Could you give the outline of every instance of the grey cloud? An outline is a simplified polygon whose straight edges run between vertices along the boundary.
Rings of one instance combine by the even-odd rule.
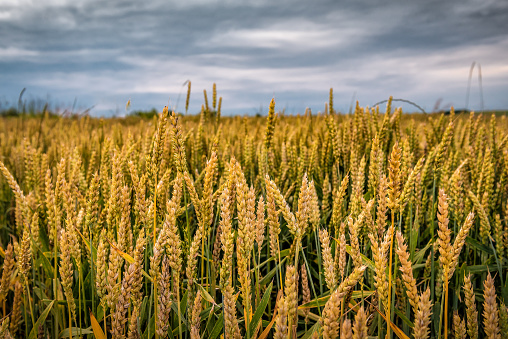
[[[96,0],[66,1],[18,2],[11,0],[0,5],[0,92],[14,99],[23,87],[42,97],[47,93],[64,96],[63,100],[78,97],[88,105],[100,103],[97,114],[106,113],[123,100],[132,98],[133,108],[145,109],[166,104],[168,96],[175,99],[182,89],[181,84],[188,79],[193,81],[193,111],[198,110],[202,101],[201,91],[216,81],[224,99],[224,109],[230,112],[249,112],[268,102],[273,94],[298,112],[309,106],[321,109],[327,98],[327,88],[334,86],[338,99],[337,104],[347,109],[353,92],[367,104],[391,95],[403,95],[430,107],[440,95],[448,101],[460,103],[464,95],[468,69],[473,60],[481,62],[485,73],[485,102],[493,108],[508,107],[506,96],[498,94],[508,87],[508,69],[503,57],[508,51],[508,4],[503,1],[426,1],[418,2],[392,1],[374,6],[368,0],[352,1],[253,1],[249,2],[196,0],[188,1],[100,1]]]

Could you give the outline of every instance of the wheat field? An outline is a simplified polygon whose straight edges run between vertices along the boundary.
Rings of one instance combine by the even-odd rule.
[[[44,113],[30,117],[0,117],[0,230],[2,266],[0,292],[1,338],[340,338],[508,338],[507,282],[508,232],[508,126],[505,117],[488,114],[405,114],[389,100],[386,107],[356,107],[353,114],[340,114],[333,109],[333,94],[323,112],[289,116],[277,111],[273,99],[267,117],[221,117],[215,86],[210,106],[206,98],[200,116],[180,115],[166,108],[151,119],[137,117],[102,119],[87,117],[59,117]]]

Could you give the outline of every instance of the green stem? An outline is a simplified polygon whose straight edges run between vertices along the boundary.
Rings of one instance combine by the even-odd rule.
[[[70,337],[71,339],[73,338],[72,331],[72,320],[70,304],[68,302],[68,308],[69,324],[69,329]]]
[[[324,294],[323,293],[322,273],[323,272],[322,267],[322,263],[321,261],[322,259],[320,251],[320,245],[318,240],[318,236],[317,229],[314,229],[314,236],[316,244],[317,253],[318,263],[318,272],[320,291],[320,295]]]
[[[449,279],[445,278],[445,287],[444,299],[445,297],[444,304],[444,334],[443,338],[447,339],[448,337],[448,313],[447,315],[448,307],[448,280]]]
[[[151,328],[150,323],[152,312],[152,308],[153,300],[155,297],[153,291],[154,293],[154,284],[152,284],[151,289],[150,301],[148,318],[148,338],[151,338]],[[156,316],[154,320],[156,324],[156,320],[157,322]]]
[[[91,292],[92,308],[93,314],[97,314],[97,311],[95,305],[95,295],[94,290],[95,286],[94,279],[95,274],[94,269],[94,263],[92,246],[92,232],[91,225],[89,225],[89,235],[90,233],[89,239],[91,270],[90,274],[91,284]],[[82,279],[82,271],[81,274],[80,279]],[[85,295],[83,292],[83,296],[85,297]]]
[[[57,290],[58,292],[57,281],[57,270],[58,272],[57,256],[58,238],[57,225],[55,225],[54,232],[54,271],[53,290],[53,294],[54,300],[58,300],[58,295]],[[58,331],[59,324],[59,317],[58,306],[55,312],[55,330],[54,335],[55,339],[59,339],[58,338],[59,329]]]
[[[177,301],[178,319],[179,337],[179,339],[181,339],[183,338],[182,334],[181,315],[180,296],[180,290],[179,286],[176,286],[177,292]],[[174,281],[176,281],[175,279]]]
[[[102,303],[103,311],[103,320],[104,332],[107,337],[107,331],[106,314],[106,303]]]
[[[32,301],[30,296],[30,292],[28,284],[28,282],[26,282],[27,294],[28,300],[30,311],[31,318],[33,326],[34,324],[35,326],[34,315],[32,304]]]
[[[259,276],[260,266],[256,264],[255,255],[253,255],[254,265],[256,268],[256,294],[255,307],[257,308],[259,302],[260,296]],[[258,261],[256,262],[260,263],[261,261],[260,256],[261,258],[261,250],[258,245]]]
[[[28,333],[28,321],[26,309],[26,292],[22,293],[24,294],[24,301],[23,301],[25,305],[25,307],[23,307],[23,311],[25,322],[25,333]]]
[[[78,293],[79,307],[78,311],[79,325],[79,334],[81,337],[81,330],[83,327],[83,325],[81,321],[81,266],[80,264],[78,275],[79,273],[78,280]],[[71,337],[72,339],[72,336]]]
[[[390,315],[392,314],[391,309],[392,309],[391,300],[392,275],[393,251],[393,236],[394,232],[392,232],[390,242],[389,263],[388,280],[389,278],[388,285],[388,303],[386,312],[388,312],[388,319],[391,323],[392,316]],[[391,338],[391,328],[389,324],[387,326],[387,338]],[[393,210],[392,209],[391,214],[392,228],[394,228],[394,218],[395,218],[394,214],[395,214]]]

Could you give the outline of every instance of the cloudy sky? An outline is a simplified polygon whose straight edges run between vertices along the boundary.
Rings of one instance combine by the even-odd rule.
[[[183,110],[185,93],[184,81],[192,80],[191,111],[197,112],[203,102],[203,88],[211,94],[212,84],[216,81],[219,95],[223,97],[223,111],[227,114],[266,112],[270,98],[275,97],[278,109],[297,114],[309,106],[315,112],[323,109],[330,87],[334,88],[336,109],[347,112],[353,99],[358,100],[362,106],[372,105],[391,96],[411,100],[430,112],[439,99],[441,106],[465,107],[469,71],[473,61],[481,64],[484,109],[508,109],[508,1],[474,0],[450,1],[389,1],[379,2],[363,0],[340,1],[278,0],[235,1],[231,0],[156,0],[152,1],[124,0],[0,0],[0,103],[16,104],[20,91],[26,87],[25,99],[47,99],[63,107],[70,107],[76,99],[78,109],[94,106],[92,113],[98,115],[124,114],[126,101],[131,99],[131,109],[159,109],[168,104]],[[471,86],[469,108],[480,110],[482,103],[476,67]]]

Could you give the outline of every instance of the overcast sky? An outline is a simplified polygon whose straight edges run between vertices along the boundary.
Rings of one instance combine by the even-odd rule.
[[[508,1],[473,0],[451,1],[372,1],[362,0],[340,1],[278,0],[234,1],[180,0],[176,1],[88,0],[0,0],[0,102],[16,104],[20,91],[26,86],[25,98],[49,98],[55,104],[71,107],[75,99],[80,110],[94,105],[92,113],[98,115],[124,114],[126,102],[131,99],[131,109],[160,109],[169,103],[175,107],[180,92],[179,111],[185,107],[185,80],[192,80],[191,112],[197,112],[203,102],[203,88],[211,94],[212,84],[216,81],[219,95],[223,97],[223,112],[230,114],[265,112],[271,98],[275,96],[277,108],[294,114],[310,107],[315,112],[323,110],[330,86],[334,88],[336,109],[347,112],[354,97],[362,106],[371,105],[392,96],[413,101],[429,112],[440,98],[442,106],[465,107],[469,70],[473,61],[482,65],[484,109],[508,109]],[[469,108],[481,110],[481,98],[476,68],[471,85]]]

